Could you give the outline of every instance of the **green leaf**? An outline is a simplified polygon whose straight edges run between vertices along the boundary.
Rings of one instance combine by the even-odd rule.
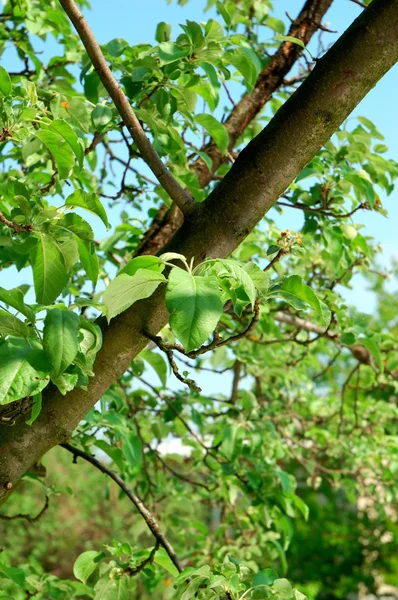
[[[33,310],[28,306],[24,302],[24,294],[20,288],[15,288],[8,290],[0,287],[0,300],[9,306],[10,306],[28,318],[32,323],[35,319],[35,315]]]
[[[130,591],[130,577],[124,576],[118,579],[110,579],[106,576],[98,581],[95,586],[95,595],[94,600],[130,600],[131,596]]]
[[[4,67],[0,66],[0,95],[2,96],[6,96],[10,95],[12,87],[10,76]]]
[[[252,585],[255,587],[258,586],[271,586],[274,582],[279,576],[277,572],[272,569],[268,568],[258,572],[254,577]]]
[[[326,305],[322,302],[319,299],[313,290],[307,285],[303,283],[301,278],[297,275],[293,275],[286,278],[280,283],[274,285],[269,291],[269,296],[278,296],[283,298],[298,310],[305,310],[308,306],[312,307],[322,322],[326,325],[330,322],[330,312]]]
[[[91,113],[91,117],[93,124],[95,128],[100,130],[104,128],[111,122],[113,117],[113,113],[112,109],[108,106],[100,104],[97,104]]]
[[[360,338],[359,337],[358,342],[359,343],[369,350],[372,356],[379,371],[382,373],[384,369],[383,361],[379,346],[375,339],[370,337]]]
[[[216,327],[222,312],[223,307],[220,298],[217,278],[213,276],[207,277],[194,276],[189,273],[178,268],[172,268],[166,290],[166,306],[170,313],[170,325],[173,332],[188,352],[202,345]]]
[[[82,240],[77,241],[79,257],[82,266],[87,275],[92,282],[95,287],[98,279],[99,267],[98,257],[95,250],[95,246],[93,242],[86,242]]]
[[[226,427],[223,433],[223,440],[221,445],[221,449],[223,453],[228,459],[233,460],[238,454],[243,433],[244,433],[241,425],[234,424]]]
[[[203,113],[195,116],[195,122],[202,126],[205,130],[213,139],[219,148],[223,155],[225,155],[228,149],[229,143],[229,135],[227,130],[223,124],[221,123],[214,117],[212,115]]]
[[[31,414],[31,418],[24,422],[28,425],[31,426],[33,423],[38,417],[41,411],[42,405],[42,396],[41,391],[34,396],[34,403],[32,407]]]
[[[14,340],[0,346],[0,404],[6,404],[38,393],[48,384],[51,365],[47,359],[43,350],[22,340]]]
[[[296,44],[302,47],[303,48],[305,48],[305,45],[303,41],[298,38],[291,36],[278,34],[274,36],[274,40],[276,41],[289,42]]]
[[[167,379],[168,371],[167,364],[164,359],[161,355],[150,350],[144,349],[139,355],[139,357],[146,361],[155,371],[160,379],[162,385],[165,387],[167,383]]]
[[[84,209],[96,215],[100,218],[107,228],[109,228],[109,224],[106,212],[100,201],[95,193],[87,192],[80,190],[76,190],[66,199],[65,204],[66,206],[75,207],[79,207]]]
[[[50,309],[47,313],[44,323],[44,330],[43,345],[47,356],[53,366],[51,374],[57,379],[73,361],[78,351],[79,316],[68,310]]]
[[[104,440],[97,440],[95,441],[95,445],[108,455],[121,471],[124,471],[123,457],[122,449],[112,446]]]
[[[36,137],[47,147],[55,161],[58,173],[60,179],[67,179],[71,173],[75,163],[74,154],[68,142],[59,134],[47,129],[42,128],[34,132]]]
[[[76,560],[73,566],[73,572],[74,576],[85,584],[89,578],[95,570],[99,564],[95,560],[99,555],[100,553],[93,551],[86,551],[81,554]]]
[[[128,44],[124,39],[120,38],[114,38],[114,39],[107,43],[106,46],[106,51],[113,57],[118,57],[122,55],[124,51],[128,46]]]
[[[84,151],[83,147],[79,141],[79,139],[75,132],[72,128],[66,121],[59,119],[53,121],[50,125],[50,130],[62,136],[62,137],[69,145],[78,160],[79,166],[81,168],[83,167],[84,155]]]
[[[218,1],[216,3],[217,10],[224,20],[228,28],[229,26],[230,28],[232,21],[231,16],[227,9],[222,2]]]
[[[159,284],[166,281],[162,274],[154,271],[144,269],[140,269],[132,276],[121,274],[112,281],[106,290],[103,295],[103,302],[106,308],[103,313],[107,316],[108,322],[114,317],[128,308],[137,301],[151,296]]]
[[[132,468],[136,467],[142,463],[142,444],[140,438],[135,434],[122,434],[122,451],[127,461]]]
[[[375,202],[375,193],[372,185],[370,181],[359,173],[353,173],[347,173],[344,178],[347,181],[351,183],[356,191],[359,198],[368,202],[371,208],[374,208]]]
[[[14,567],[10,567],[3,565],[0,566],[2,572],[11,580],[16,584],[22,587],[25,585],[25,581],[26,577],[25,572],[23,569]]]
[[[177,577],[179,572],[175,566],[166,552],[164,548],[159,548],[155,555],[154,559],[154,563],[155,563],[162,567],[172,575],[172,577]]]
[[[27,338],[31,333],[31,332],[26,324],[18,319],[17,317],[5,311],[0,310],[0,336],[6,337],[7,336],[13,336]]]
[[[293,589],[290,583],[287,579],[282,578],[280,579],[276,579],[273,584],[273,589],[280,599],[287,600],[293,597]]]
[[[164,64],[172,63],[188,56],[189,52],[189,48],[180,48],[177,44],[170,42],[164,42],[159,44],[158,53],[161,60]]]
[[[155,39],[158,43],[167,42],[170,40],[171,34],[171,25],[168,24],[164,22],[159,22],[156,29]]]
[[[248,274],[258,292],[263,295],[266,295],[268,291],[270,283],[270,274],[264,271],[257,265],[251,262],[244,265],[244,269]]]
[[[162,272],[164,269],[164,264],[159,257],[155,256],[147,255],[149,256],[144,255],[132,259],[119,271],[118,276],[123,273],[132,276],[140,269],[147,269],[152,270],[158,272]]]
[[[79,377],[77,373],[63,373],[58,377],[52,377],[52,382],[56,385],[60,392],[64,395],[73,389],[77,386]]]
[[[351,346],[351,345],[355,344],[356,340],[356,336],[351,332],[344,332],[341,336],[340,340],[343,345]]]
[[[81,216],[75,213],[69,212],[63,216],[63,218],[56,223],[67,229],[81,240],[89,242],[94,240],[94,234],[92,229],[88,222],[84,220]]]
[[[202,583],[204,578],[203,577],[199,577],[190,581],[183,594],[182,595],[180,600],[189,600],[195,596],[196,595],[199,588]]]
[[[37,246],[32,250],[31,255],[35,293],[37,302],[44,305],[51,305],[66,285],[68,281],[68,274],[66,270],[63,257],[53,239],[46,234],[41,234]]]
[[[285,26],[283,22],[280,19],[270,16],[266,19],[265,25],[275,31],[279,34],[283,35],[285,30]]]

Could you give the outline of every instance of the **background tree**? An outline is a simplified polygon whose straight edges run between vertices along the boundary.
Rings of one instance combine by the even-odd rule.
[[[26,285],[0,289],[0,496],[6,503],[2,517],[6,540],[1,585],[7,597],[102,598],[156,597],[251,598],[303,598],[287,579],[289,550],[297,520],[290,579],[307,594],[342,597],[360,582],[374,588],[379,572],[395,569],[384,557],[390,522],[395,519],[397,346],[395,298],[386,297],[375,245],[354,219],[363,209],[385,212],[378,194],[392,192],[398,164],[385,158],[381,133],[363,116],[352,128],[343,124],[349,113],[398,59],[398,4],[392,0],[374,0],[331,49],[316,59],[304,48],[316,32],[328,30],[321,22],[332,1],[308,0],[286,33],[267,2],[211,2],[222,21],[186,22],[174,42],[168,24],[158,23],[155,44],[132,46],[118,37],[100,48],[75,1],[61,0],[59,5],[23,0],[6,4],[2,16],[2,50],[13,45],[24,66],[17,73],[0,68],[1,151],[4,168],[0,179],[1,267],[31,268],[34,292]],[[43,566],[54,571],[39,544],[21,552],[12,541],[16,517],[42,523],[54,494],[65,493],[65,480],[60,487],[43,477],[42,456],[59,443],[80,465],[83,459],[120,488],[121,504],[102,490],[103,501],[114,506],[107,538],[93,543],[76,560],[70,580],[70,564],[57,565],[59,578],[43,573]],[[300,539],[307,539],[309,506],[313,515],[345,513],[336,526],[345,541],[353,531],[348,553],[327,549],[315,576],[294,561]],[[368,277],[380,299],[380,310],[373,317],[348,308],[338,291],[358,270]],[[305,222],[300,232],[277,229],[270,208],[302,210]],[[98,242],[84,211],[97,216],[106,227],[122,204],[121,221],[106,239]],[[231,391],[223,394],[203,393],[198,384],[209,370],[231,382]],[[45,64],[35,50],[35,36],[56,38],[60,52]],[[27,491],[37,483],[44,501],[35,510]],[[262,108],[270,101],[273,117],[264,129]],[[75,486],[92,502],[92,491],[77,481]],[[124,527],[118,516],[129,509],[131,522]],[[171,440],[181,440],[179,452],[170,451]],[[119,182],[112,170],[114,163],[122,166]],[[14,567],[24,557],[31,564]]]

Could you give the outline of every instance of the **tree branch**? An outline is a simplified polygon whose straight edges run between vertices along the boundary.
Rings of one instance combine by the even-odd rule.
[[[0,519],[3,520],[7,520],[24,519],[28,521],[29,523],[33,523],[39,520],[41,517],[46,511],[49,505],[49,498],[46,494],[45,501],[43,507],[36,516],[32,517],[32,516],[28,514],[20,513],[14,515],[8,516],[10,515],[1,515],[0,513]]]
[[[243,96],[239,103],[235,104],[227,120],[224,124],[229,134],[229,151],[231,152],[245,129],[271,98],[275,91],[284,83],[284,79],[302,53],[302,48],[296,44],[284,41],[258,77],[255,87],[252,92]],[[306,0],[305,4],[297,17],[291,24],[288,35],[299,38],[306,46],[318,29],[324,16],[332,3],[332,0]],[[158,252],[172,237],[182,224],[182,217],[179,211],[174,209],[159,221],[153,223],[139,247],[137,253],[150,254]],[[201,157],[191,167],[198,177],[200,187],[204,188],[212,181],[214,172],[219,168],[224,158],[216,144],[212,142],[202,147],[201,151],[209,155],[212,161],[212,167],[210,171]],[[163,204],[159,210],[166,210]]]
[[[164,549],[180,573],[183,570],[178,558],[172,546],[163,533],[160,527],[152,513],[148,509],[136,494],[131,490],[117,473],[99,461],[93,456],[67,443],[61,444],[61,446],[73,454],[73,456],[82,458],[94,466],[103,473],[110,477],[122,490],[134,505],[145,521],[149,529],[155,538]]]
[[[341,38],[316,65],[309,77],[279,111],[259,136],[241,153],[229,172],[205,202],[201,204],[195,220],[185,222],[166,249],[185,255],[189,261],[194,256],[197,263],[208,257],[227,257],[241,242],[275,203],[290,183],[326,142],[361,100],[377,82],[398,60],[398,2],[394,0],[373,0]],[[102,319],[103,344],[94,364],[95,376],[91,377],[86,391],[77,387],[63,397],[52,385],[44,389],[42,412],[33,425],[28,427],[20,416],[13,427],[0,426],[0,498],[5,499],[10,493],[9,483],[15,484],[19,479],[41,456],[55,445],[68,440],[71,432],[113,382],[125,372],[134,358],[148,343],[143,331],[156,335],[168,321],[169,316],[164,301],[164,290],[159,288],[150,298],[136,303],[129,309],[116,317],[108,327]]]
[[[184,214],[188,214],[196,209],[196,203],[178,183],[163,163],[150,141],[145,134],[128,100],[115,79],[93,34],[83,15],[73,0],[59,0],[65,12],[73,24],[104,87],[108,92],[140,152],[143,158],[167,193]]]

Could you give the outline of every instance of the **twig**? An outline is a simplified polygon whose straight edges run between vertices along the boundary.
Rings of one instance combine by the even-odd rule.
[[[23,231],[31,231],[32,229],[31,225],[20,225],[6,218],[4,214],[0,211],[0,222],[2,223],[11,229],[17,234],[19,234]]]
[[[127,567],[123,572],[132,577],[134,576],[144,569],[147,565],[152,563],[154,559],[156,553],[160,546],[160,542],[157,538],[154,548],[151,551],[149,556],[139,565],[136,567]]]
[[[174,346],[164,342],[160,336],[153,336],[147,332],[143,334],[148,338],[152,340],[159,348],[163,352],[166,354],[168,360],[173,373],[178,380],[185,384],[191,389],[195,391],[201,392],[203,390],[199,387],[198,387],[194,380],[183,377],[179,371],[173,355],[173,350]]]
[[[73,0],[60,0],[60,3],[74,26],[100,79],[105,88],[109,94],[140,152],[143,158],[167,193],[184,214],[188,214],[197,208],[197,204],[179,184],[165,166],[150,141],[147,137],[128,100],[115,79],[95,38],[83,15]]]
[[[230,401],[231,404],[235,404],[238,398],[239,385],[241,377],[242,367],[242,363],[238,360],[236,360],[233,369],[234,376],[233,377],[233,381],[232,390],[231,394]]]
[[[152,513],[148,509],[136,494],[131,490],[117,473],[99,461],[94,457],[86,452],[79,449],[67,443],[60,445],[71,453],[75,458],[79,456],[110,477],[123,491],[135,506],[143,518],[154,537],[165,550],[178,571],[182,572],[183,569],[177,556],[172,546],[163,533],[160,527]]]
[[[289,252],[285,249],[281,248],[282,249],[279,249],[276,255],[263,270],[265,272],[272,268],[282,257],[283,256],[287,254]]]
[[[0,519],[3,520],[26,519],[29,523],[33,523],[39,520],[42,515],[44,514],[47,509],[49,505],[49,498],[46,494],[44,506],[43,507],[38,514],[34,517],[28,514],[19,513],[19,514],[9,516],[7,515],[0,515]]]

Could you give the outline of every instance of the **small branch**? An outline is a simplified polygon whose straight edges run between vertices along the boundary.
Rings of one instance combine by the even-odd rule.
[[[160,336],[154,336],[146,332],[144,335],[149,339],[150,339],[158,346],[161,351],[165,353],[168,359],[171,368],[176,378],[180,381],[186,385],[191,389],[195,391],[201,392],[202,391],[200,387],[198,387],[194,380],[183,377],[180,373],[177,365],[174,359],[173,352],[174,346],[164,342]]]
[[[149,556],[139,565],[136,567],[127,567],[123,572],[132,577],[134,576],[144,569],[147,565],[152,563],[154,559],[156,553],[160,546],[160,542],[157,538],[154,548],[151,551]]]
[[[233,369],[234,376],[233,377],[233,381],[232,390],[231,394],[230,401],[231,404],[235,404],[238,398],[239,385],[241,377],[242,369],[242,363],[238,360],[236,360]]]
[[[167,193],[184,214],[190,213],[197,208],[197,204],[179,184],[165,166],[150,141],[147,137],[128,100],[115,79],[95,38],[83,15],[73,0],[59,0],[65,12],[73,24],[102,83],[109,94],[140,152],[143,158]]]
[[[24,519],[31,523],[38,521],[45,512],[47,509],[49,505],[49,498],[46,494],[45,502],[43,507],[38,514],[34,517],[30,516],[29,514],[25,514],[21,513],[14,515],[10,516],[6,515],[0,515],[0,519],[3,520],[7,520]]]
[[[23,231],[31,231],[32,229],[31,225],[20,225],[6,218],[4,214],[0,211],[0,222],[2,223],[11,229],[17,234],[19,234]]]
[[[60,445],[74,455],[74,462],[78,456],[82,458],[94,466],[103,473],[109,476],[122,490],[135,506],[143,518],[154,537],[165,550],[178,571],[182,572],[183,569],[177,556],[169,541],[167,540],[155,518],[152,514],[140,499],[126,484],[120,476],[114,471],[99,461],[93,456],[67,443]]]
[[[352,0],[350,1],[358,5],[363,8],[366,8],[367,6],[366,4],[359,0]]]
[[[282,257],[288,253],[286,249],[281,248],[277,253],[276,255],[263,270],[265,272],[272,268]]]

